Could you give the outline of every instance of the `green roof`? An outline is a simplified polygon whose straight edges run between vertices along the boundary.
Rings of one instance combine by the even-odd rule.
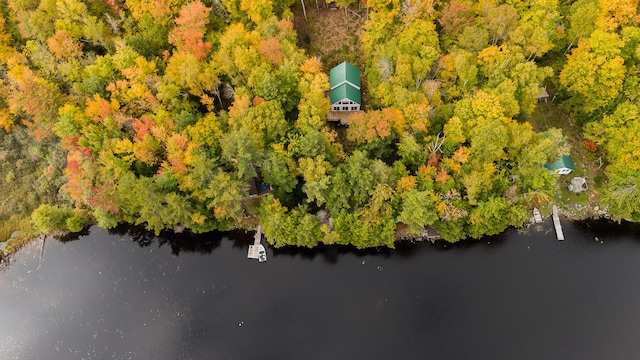
[[[546,168],[552,171],[558,170],[564,168],[568,168],[572,170],[575,170],[573,161],[572,160],[571,156],[565,155],[556,161],[552,163],[548,163],[544,165],[545,167]]]
[[[347,83],[341,85],[330,91],[330,97],[331,105],[346,98],[358,104],[361,104],[361,98],[360,91]]]
[[[345,82],[349,83],[354,86],[359,90],[361,86],[360,77],[360,70],[351,64],[347,62],[343,62],[330,70],[330,88],[333,89],[338,86]]]

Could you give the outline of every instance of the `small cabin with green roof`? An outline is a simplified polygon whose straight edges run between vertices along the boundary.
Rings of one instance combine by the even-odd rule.
[[[566,155],[561,157],[556,161],[552,163],[544,164],[545,168],[549,169],[552,173],[562,175],[571,173],[575,169],[573,161],[571,156]]]
[[[361,93],[360,70],[348,62],[343,62],[330,70],[330,93],[331,111],[361,111]]]

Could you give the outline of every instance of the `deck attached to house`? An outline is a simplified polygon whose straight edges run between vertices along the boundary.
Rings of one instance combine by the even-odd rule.
[[[339,123],[342,125],[349,125],[349,121],[348,119],[351,114],[357,113],[361,113],[364,111],[330,111],[327,115],[327,121],[341,122]]]

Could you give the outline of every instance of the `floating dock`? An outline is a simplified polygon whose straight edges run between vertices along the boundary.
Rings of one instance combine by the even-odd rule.
[[[557,206],[554,205],[552,209],[553,215],[553,220],[557,237],[557,240],[564,240],[564,236],[561,225],[559,217],[558,210]]]
[[[257,259],[261,262],[266,262],[266,252],[264,247],[261,243],[262,236],[261,231],[261,225],[257,225],[256,232],[254,236],[254,244],[249,246],[248,253],[247,257],[251,259]]]

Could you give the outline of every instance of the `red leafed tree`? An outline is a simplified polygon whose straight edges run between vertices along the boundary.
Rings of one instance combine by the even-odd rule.
[[[183,51],[191,53],[199,60],[205,59],[211,49],[212,44],[203,40],[206,30],[206,26],[209,21],[208,17],[211,9],[199,1],[195,1],[186,5],[181,8],[179,17],[175,20],[176,26],[169,35],[169,42],[175,46],[179,51]]]
[[[85,186],[81,168],[82,163],[84,158],[81,152],[77,150],[71,150],[67,156],[67,167],[64,172],[67,178],[67,183],[65,189],[66,191],[72,199],[78,202],[82,202],[85,192]]]
[[[456,35],[466,27],[471,25],[473,22],[474,13],[468,4],[457,0],[452,0],[444,9],[440,18],[438,21],[446,34]]]
[[[121,13],[122,11],[122,6],[124,2],[125,1],[115,0],[106,0],[105,2],[114,13]]]
[[[77,57],[82,56],[82,47],[79,42],[75,41],[72,37],[69,31],[63,30],[57,30],[54,35],[47,40],[47,45],[49,49],[57,60],[65,60]]]
[[[353,113],[349,118],[350,125],[347,131],[347,136],[350,141],[354,141],[358,143],[371,142],[378,139],[383,139],[391,135],[393,129],[398,133],[402,133],[405,123],[404,116],[400,110],[393,108],[385,108],[379,111],[372,111],[365,113]]]
[[[431,153],[430,159],[428,160],[428,164],[434,166],[438,166],[440,159],[440,154],[435,153]]]
[[[25,66],[21,65],[15,65],[8,73],[12,86],[9,91],[7,101],[9,105],[10,113],[27,115],[23,118],[23,123],[30,128],[30,134],[39,141],[52,135],[52,130],[53,124],[58,115],[58,109],[65,99],[56,85],[36,75],[32,70]]]
[[[282,51],[282,44],[275,38],[269,38],[260,42],[259,46],[259,50],[264,57],[274,65],[281,65],[284,59],[284,55]]]
[[[145,135],[149,133],[149,130],[153,124],[153,120],[150,118],[146,116],[145,116],[141,118],[143,119],[135,119],[133,122],[133,127],[135,131],[136,137],[138,139],[143,139]]]
[[[585,148],[586,149],[591,152],[596,152],[597,150],[597,143],[591,140],[584,140],[582,143]]]
[[[114,186],[109,184],[104,184],[100,185],[91,187],[91,191],[92,195],[87,198],[87,202],[91,207],[96,208],[102,208],[106,212],[112,214],[118,214],[119,208],[116,202],[116,191]]]
[[[186,174],[188,171],[187,165],[185,163],[184,159],[185,155],[189,142],[188,137],[182,134],[174,133],[167,141],[165,145],[167,152],[167,160],[172,171],[179,174]]]
[[[445,169],[441,169],[441,171],[436,175],[435,180],[438,181],[444,185],[446,182],[446,181],[450,179],[451,177],[446,171]]]
[[[93,119],[102,123],[107,117],[114,116],[117,112],[119,105],[116,100],[111,100],[111,102],[102,98],[99,94],[95,94],[93,99],[87,99],[86,102],[87,106],[85,110],[85,114]]]

